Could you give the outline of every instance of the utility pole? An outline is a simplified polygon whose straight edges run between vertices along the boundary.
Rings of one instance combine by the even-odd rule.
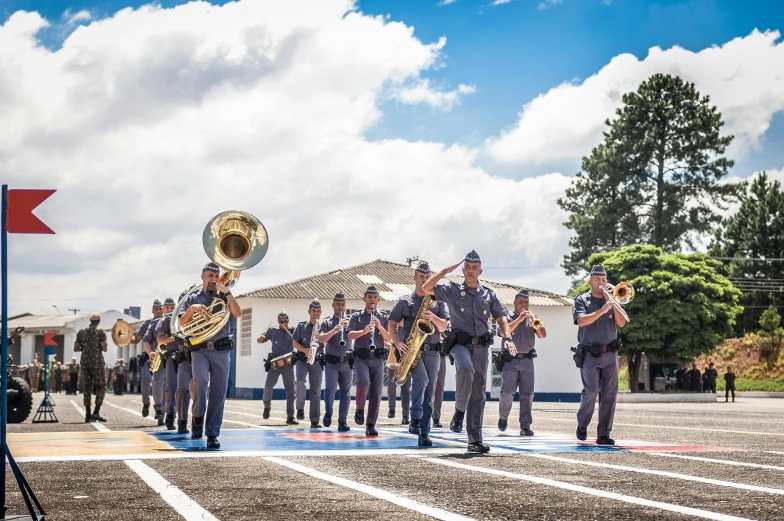
[[[78,313],[81,310],[77,308],[68,308],[68,310],[73,312],[74,315]]]
[[[420,261],[421,260],[418,256],[414,256],[406,259],[406,262],[409,268],[410,266],[411,268],[412,264],[413,264]]]

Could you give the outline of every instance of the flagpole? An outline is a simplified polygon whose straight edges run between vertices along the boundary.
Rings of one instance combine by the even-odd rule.
[[[0,445],[2,452],[2,471],[0,471],[0,519],[5,519],[6,505],[6,473],[7,421],[7,379],[8,370],[7,366],[8,346],[8,315],[7,302],[8,298],[7,281],[7,197],[8,185],[2,185],[2,221],[1,241],[2,251],[0,261],[1,266],[0,281],[2,285],[1,293],[2,333],[0,359],[0,397]]]

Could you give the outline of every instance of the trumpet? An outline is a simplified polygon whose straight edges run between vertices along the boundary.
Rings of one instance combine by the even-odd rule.
[[[621,305],[631,302],[635,295],[635,291],[630,282],[622,282],[614,286],[610,284],[600,286],[600,288],[605,297],[616,309],[624,318],[626,322],[630,322],[630,318]]]
[[[339,345],[341,346],[345,346],[346,342],[344,336],[344,328],[341,323],[345,320],[345,316],[342,312],[341,314],[340,320],[341,324],[341,327]]]
[[[538,330],[543,327],[543,323],[541,319],[534,315],[530,315],[532,316],[527,319],[527,323],[535,330]]]
[[[374,304],[371,304],[370,320],[370,324],[372,327],[370,333],[370,342],[369,349],[372,350],[376,348],[374,343],[375,335],[375,323],[373,319],[375,315],[375,308]]]

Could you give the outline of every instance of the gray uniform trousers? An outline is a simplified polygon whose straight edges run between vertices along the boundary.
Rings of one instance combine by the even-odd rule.
[[[153,404],[155,412],[163,412],[165,403],[166,377],[166,373],[165,368],[159,367],[158,371],[152,375],[152,386]]]
[[[409,376],[401,386],[401,399],[402,413],[404,417],[409,417],[410,413],[411,399],[411,391],[412,381],[409,373]],[[393,377],[394,369],[387,369],[387,375],[388,379],[387,388],[388,407],[390,411],[395,411],[396,407],[397,391],[398,386],[394,382]]]
[[[207,436],[219,436],[221,427],[228,384],[230,364],[230,350],[220,351],[204,349],[192,352],[193,390],[193,416],[200,417],[206,416],[204,423],[204,431]]]
[[[335,391],[339,386],[340,394],[339,413],[338,418],[339,422],[347,422],[348,413],[351,401],[351,396],[350,392],[352,381],[352,372],[348,362],[342,362],[335,364],[327,362],[325,369],[325,412],[328,416],[333,414],[333,404],[335,397]]]
[[[473,353],[464,345],[456,344],[451,352],[455,360],[456,374],[456,409],[465,411],[466,427],[469,443],[482,442],[483,413],[486,400],[486,387],[487,371],[489,360],[489,350],[487,346],[473,345]]]
[[[599,420],[597,431],[597,436],[610,436],[612,429],[618,389],[618,357],[617,352],[606,352],[595,358],[590,354],[586,354],[581,372],[583,387],[580,405],[577,415],[578,426],[587,428],[591,421],[594,412],[596,397],[599,396]]]
[[[267,375],[262,400],[265,406],[270,408],[273,394],[273,389],[277,382],[280,375],[283,379],[283,383],[286,393],[286,398],[287,404],[286,409],[287,417],[294,418],[295,395],[294,374],[294,366],[286,366],[276,369],[271,368]]]
[[[306,376],[309,383],[310,395],[310,399],[309,416],[311,423],[316,423],[320,420],[321,403],[320,396],[323,377],[323,370],[321,364],[317,361],[310,365],[305,361],[297,360],[295,370],[296,378],[295,382],[296,400],[296,408],[300,410],[304,409],[306,397]]]
[[[356,405],[357,409],[364,409],[367,395],[369,390],[369,399],[368,410],[366,416],[366,425],[375,425],[378,419],[383,383],[384,359],[376,357],[370,356],[367,359],[355,358],[354,367],[357,376],[356,393]]]
[[[191,389],[195,384],[193,378],[192,365],[184,360],[178,365],[177,380],[177,387],[175,395],[177,414],[179,421],[188,421],[188,410],[191,398],[191,394],[195,395],[195,390]]]
[[[140,370],[141,376],[141,386],[142,402],[145,406],[150,404],[150,396],[152,392],[152,381],[153,377],[149,370],[149,360],[145,361]]]
[[[434,399],[434,392],[437,380],[439,369],[441,356],[438,352],[430,351],[424,351],[415,368],[411,371],[409,379],[412,383],[411,419],[416,420],[420,420],[420,433],[424,435],[429,433],[430,430]]]
[[[177,374],[174,367],[175,365],[173,359],[166,360],[165,379],[166,377],[165,397],[164,401],[165,405],[164,409],[167,414],[174,415],[176,411],[176,393],[178,386],[178,381]]]
[[[446,364],[446,356],[440,355],[440,362],[437,380],[434,392],[434,404],[432,418],[435,421],[440,421],[445,386]]]
[[[504,364],[502,372],[502,383],[499,402],[499,417],[504,420],[508,419],[514,399],[515,392],[519,389],[520,413],[519,411],[520,429],[529,429],[532,422],[532,417],[531,413],[534,396],[534,364],[532,358],[514,359]]]

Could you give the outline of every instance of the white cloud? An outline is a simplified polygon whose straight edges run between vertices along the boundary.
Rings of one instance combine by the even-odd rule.
[[[459,0],[442,0],[435,5],[439,6],[443,6],[453,4],[457,2]]]
[[[401,102],[407,104],[425,103],[437,108],[448,111],[456,104],[460,102],[461,98],[466,95],[474,93],[476,90],[475,86],[460,84],[457,89],[450,91],[442,91],[431,89],[429,79],[423,79],[410,86],[402,86],[392,91],[391,96]]]
[[[66,9],[62,16],[62,17],[67,25],[72,25],[78,22],[83,21],[88,21],[92,19],[91,14],[86,10],[81,10],[76,13],[72,13],[71,9]]]
[[[768,128],[774,114],[784,109],[784,46],[777,31],[762,33],[755,31],[745,38],[737,38],[721,46],[712,47],[695,53],[679,47],[663,50],[657,47],[651,48],[646,59],[640,60],[628,53],[617,56],[598,72],[581,83],[564,83],[524,105],[518,120],[514,125],[486,143],[486,150],[497,162],[541,164],[547,161],[577,160],[601,142],[605,119],[614,117],[614,112],[621,104],[621,95],[636,89],[641,82],[655,73],[673,74],[695,83],[702,94],[708,94],[726,119],[725,131],[737,136],[729,152],[732,156],[742,154],[756,147],[759,139]]]
[[[494,0],[491,4],[491,6],[494,6],[506,4],[511,2],[514,0]]]
[[[424,43],[414,37],[412,27],[359,13],[350,1],[328,0],[262,2],[246,0],[215,6],[199,1],[164,10],[156,5],[126,10],[77,28],[55,53],[40,46],[34,36],[47,22],[35,13],[15,12],[0,29],[0,167],[12,187],[59,189],[36,213],[58,233],[54,236],[13,236],[11,240],[11,312],[51,312],[51,302],[85,311],[139,305],[148,311],[151,299],[176,295],[196,280],[206,258],[200,243],[202,228],[213,215],[226,209],[243,209],[256,215],[266,224],[271,240],[267,259],[241,277],[238,292],[380,257],[398,261],[415,254],[443,267],[475,247],[489,265],[557,265],[569,239],[562,212],[554,204],[571,179],[558,173],[517,181],[495,177],[476,166],[476,151],[459,146],[394,139],[371,142],[363,134],[383,117],[378,105],[391,96],[409,96],[411,100],[444,107],[472,89],[466,85],[438,95],[421,75],[436,65],[444,42]],[[557,268],[544,289],[565,290],[568,281]],[[520,280],[538,288],[537,271]]]
[[[563,3],[563,0],[544,0],[546,1],[540,3],[538,6],[538,10],[546,10],[555,5]]]

